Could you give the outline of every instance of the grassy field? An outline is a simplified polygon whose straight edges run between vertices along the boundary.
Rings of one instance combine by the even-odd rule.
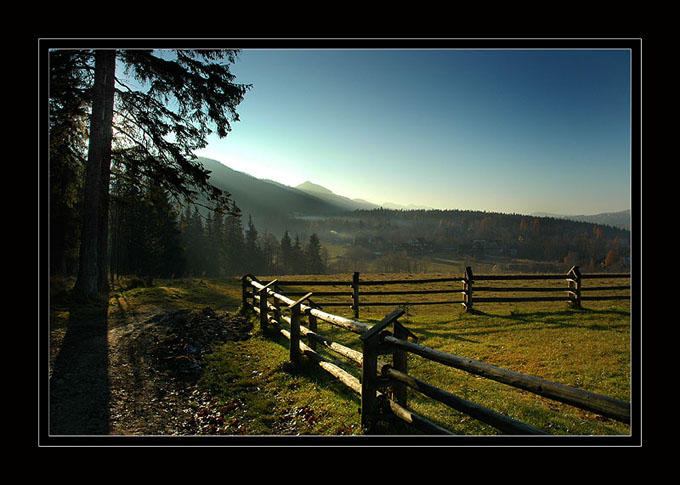
[[[585,301],[582,309],[570,309],[565,302],[478,303],[471,315],[459,304],[407,306],[407,315],[400,320],[417,336],[421,345],[525,374],[531,375],[629,402],[631,386],[631,323],[630,302],[626,300]],[[553,434],[572,435],[626,435],[631,432],[627,425],[505,385],[437,364],[417,356],[409,355],[409,374],[438,386],[463,398],[485,406]],[[459,434],[496,434],[495,429],[411,391],[409,405],[413,411]],[[320,321],[318,332],[359,351],[359,343],[356,335]],[[362,297],[361,301],[461,300],[458,294],[409,296],[399,295]],[[361,307],[359,320],[371,323],[377,322],[395,307],[389,306]],[[362,280],[443,278],[444,274],[411,275],[361,274]],[[563,286],[563,282],[509,281],[484,282],[486,286]],[[328,306],[324,311],[352,318],[352,310],[347,306]],[[461,283],[434,283],[418,285],[418,289],[440,289],[445,285],[461,289]],[[621,280],[591,280],[583,284],[593,286],[622,285]],[[404,290],[413,289],[413,285],[403,284],[369,288],[374,289]],[[323,278],[346,282],[352,279],[349,275],[335,275]],[[348,301],[347,297],[319,297],[319,301]],[[310,280],[308,276],[284,277],[288,280]],[[499,292],[484,295],[508,297],[508,293]],[[311,288],[288,286],[293,290],[306,290]],[[262,277],[264,283],[274,278]],[[530,293],[537,297],[543,293]],[[343,287],[333,287],[337,292]],[[555,296],[554,291],[545,295]]]
[[[631,399],[631,313],[629,300],[600,302],[584,302],[583,309],[570,309],[564,302],[478,304],[474,313],[468,315],[460,304],[412,306],[400,321],[418,337],[418,343],[442,351],[626,401]],[[283,434],[333,435],[360,434],[359,397],[323,371],[308,363],[302,372],[293,372],[288,365],[288,341],[274,332],[261,332],[256,322],[253,337],[246,341],[226,343],[217,347],[210,357],[201,383],[223,402],[225,417],[239,434],[260,435],[275,427]],[[409,355],[408,364],[410,374],[466,399],[556,435],[628,435],[631,431],[628,425],[540,397],[530,393]],[[109,312],[131,312],[149,305],[168,308],[198,308],[209,306],[217,310],[237,311],[241,303],[241,281],[234,279],[191,279],[157,280],[152,288],[116,289],[110,295]],[[461,435],[495,435],[495,429],[409,390],[409,409]],[[350,347],[360,349],[358,335],[320,321],[319,333]],[[377,322],[394,308],[390,306],[362,308],[359,320],[369,323]],[[325,308],[330,313],[351,317],[352,313],[348,306]],[[62,311],[54,307],[52,314],[52,326],[58,329]],[[390,279],[388,274],[362,275],[362,279]],[[358,377],[356,365],[341,364]],[[352,280],[350,275],[332,275],[339,281]],[[393,285],[390,290],[405,289],[409,286]],[[413,279],[438,275],[412,275]],[[309,279],[315,277],[304,276],[285,279]],[[443,295],[426,296],[441,299]],[[408,275],[393,275],[400,279]],[[402,296],[390,296],[394,301]]]

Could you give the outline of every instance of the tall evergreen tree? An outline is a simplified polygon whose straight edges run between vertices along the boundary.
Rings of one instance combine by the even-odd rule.
[[[123,165],[141,167],[155,177],[157,182],[173,196],[194,199],[199,192],[205,193],[210,200],[227,200],[230,195],[209,184],[209,174],[196,160],[194,152],[205,146],[207,137],[215,125],[218,136],[225,137],[230,130],[230,123],[239,119],[235,110],[250,86],[236,84],[228,66],[235,61],[237,50],[184,50],[156,52],[149,50],[125,50],[67,51],[58,49],[50,52],[50,108],[62,106],[57,101],[81,99],[91,106],[89,121],[89,146],[83,185],[82,229],[79,270],[76,288],[83,295],[92,296],[105,288],[108,220],[108,201],[111,152]],[[60,125],[72,133],[75,128],[67,123],[51,123],[49,135],[57,134],[55,126]],[[51,119],[76,111],[55,109],[50,112]],[[125,79],[115,77],[117,60],[124,68]],[[133,80],[141,84],[141,88],[133,88]],[[62,75],[68,75],[68,82],[63,81]]]
[[[249,216],[248,223],[245,233],[244,252],[244,261],[246,265],[245,271],[254,274],[258,274],[262,272],[264,268],[264,259],[263,252],[260,246],[259,235],[257,229],[254,224],[251,216]]]
[[[184,211],[183,221],[181,229],[185,255],[187,262],[187,272],[192,275],[199,276],[204,274],[208,270],[206,256],[207,241],[205,231],[198,208],[194,207],[192,213],[191,208],[188,204]]]
[[[243,230],[240,213],[236,211],[231,211],[227,216],[225,220],[225,230],[223,244],[224,257],[223,271],[225,275],[233,276],[244,272],[244,252],[245,246]]]
[[[84,296],[93,296],[104,289],[107,281],[106,266],[106,247],[108,223],[108,201],[111,151],[116,57],[114,51],[100,50],[95,53],[95,72],[92,97],[92,114],[90,120],[90,128],[87,161],[85,167],[82,221],[80,243],[79,272],[75,287],[76,292]]]
[[[306,273],[304,266],[305,263],[304,258],[304,253],[301,242],[297,233],[292,248],[292,270],[293,274],[302,274]]]
[[[310,237],[307,245],[305,249],[305,273],[312,274],[322,274],[326,272],[325,266],[322,257],[322,248],[318,237],[314,232]]]
[[[81,86],[87,82],[88,74],[80,68],[81,61],[75,50],[51,60],[50,77],[49,119],[48,124],[49,136],[50,234],[50,270],[52,274],[72,275],[77,268],[80,228],[80,210],[79,201],[81,196],[84,162],[87,149],[87,141],[89,116],[88,109],[89,101]]]
[[[293,250],[292,241],[287,231],[285,231],[280,241],[278,258],[277,259],[278,272],[282,274],[291,274],[293,271]]]
[[[145,213],[147,221],[145,235],[145,251],[146,257],[144,265],[146,276],[166,278],[184,273],[186,263],[181,242],[177,211],[170,202],[167,192],[159,186],[155,185],[149,188],[146,195]]]
[[[262,245],[263,267],[262,269],[263,273],[269,275],[277,273],[277,270],[275,264],[275,256],[279,250],[279,243],[275,236],[270,233],[266,233],[263,237]]]
[[[112,206],[110,238],[111,242],[111,275],[132,274],[148,278],[165,277],[182,274],[185,268],[184,250],[181,243],[180,231],[177,208],[170,202],[167,192],[157,185],[150,185],[148,189],[142,192],[137,185],[125,184],[123,177],[116,176],[112,184]]]
[[[224,229],[223,226],[222,214],[218,211],[212,211],[208,213],[206,221],[206,251],[205,251],[207,263],[206,276],[218,276],[224,263],[223,240]]]

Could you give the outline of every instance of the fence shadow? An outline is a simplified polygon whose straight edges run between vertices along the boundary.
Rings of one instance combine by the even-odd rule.
[[[108,322],[106,305],[92,306],[70,305],[66,332],[59,352],[54,361],[52,374],[49,381],[50,393],[50,435],[106,435],[109,431],[109,419],[110,387],[108,373]]]
[[[427,321],[418,321],[418,315],[412,315],[413,320],[407,319],[403,320],[404,324],[415,332],[419,338],[426,340],[432,338],[444,338],[469,343],[481,343],[477,336],[488,336],[493,334],[525,330],[533,331],[539,323],[545,328],[581,328],[597,331],[608,331],[626,328],[627,323],[612,323],[616,318],[630,316],[630,312],[625,310],[609,309],[582,309],[528,311],[514,310],[510,312],[492,312],[476,309],[470,314],[463,313],[456,318]],[[606,319],[609,315],[613,319],[605,324],[589,317],[600,317]],[[476,317],[483,317],[485,320],[476,320]],[[372,319],[367,322],[376,323]],[[575,318],[577,316],[585,318]]]
[[[606,326],[595,323],[591,323],[586,319],[578,319],[575,323],[574,316],[593,317],[603,317],[609,315],[616,317],[621,317],[630,316],[630,311],[613,309],[591,309],[581,308],[579,309],[567,309],[559,311],[513,311],[509,313],[494,313],[486,312],[475,309],[474,314],[482,316],[489,317],[503,322],[497,325],[504,325],[508,322],[520,323],[531,322],[541,319],[546,326],[559,327],[565,328],[572,327],[581,327],[596,330],[606,330],[624,326],[624,324],[618,325],[608,325]]]
[[[295,369],[289,362],[283,362],[281,369],[288,374],[302,376],[315,382],[315,384],[333,392],[337,395],[354,402],[360,405],[360,396],[359,396],[332,376],[322,369],[311,359],[303,353],[299,368]],[[275,327],[268,327],[263,331],[263,335],[270,341],[284,348],[288,348],[289,344],[289,340]],[[334,364],[342,368],[347,372],[352,373],[352,368],[356,369],[356,365],[337,359],[329,353],[324,353],[324,357]]]

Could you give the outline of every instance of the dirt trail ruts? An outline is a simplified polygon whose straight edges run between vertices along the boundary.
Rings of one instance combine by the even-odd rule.
[[[98,315],[91,312],[86,316],[72,315],[65,331],[51,333],[52,353],[50,375],[50,436],[129,435],[162,436],[212,434],[215,426],[210,426],[208,416],[212,411],[212,398],[197,386],[202,368],[204,355],[217,343],[232,340],[244,340],[250,337],[252,324],[240,314],[218,313],[209,308],[198,310],[165,310],[149,307],[132,316],[109,312],[105,309]]]

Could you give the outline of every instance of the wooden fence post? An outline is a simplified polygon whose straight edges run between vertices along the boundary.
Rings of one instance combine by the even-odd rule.
[[[295,370],[299,370],[301,358],[300,345],[300,325],[301,309],[300,307],[303,301],[310,297],[313,294],[310,292],[289,306],[291,310],[290,329],[290,343],[289,356],[291,364]]]
[[[367,331],[360,335],[360,339],[363,345],[363,352],[361,386],[361,424],[366,433],[370,434],[375,431],[375,427],[380,414],[379,409],[377,392],[380,381],[377,367],[381,334],[384,329],[398,318],[406,312],[402,309],[398,308],[390,313],[380,322]]]
[[[352,287],[353,291],[352,300],[352,307],[354,311],[354,318],[359,318],[359,278],[360,272],[354,272],[353,275]]]
[[[581,283],[581,274],[578,266],[573,266],[569,271],[567,277],[569,296],[569,302],[572,308],[581,308],[581,292],[582,288]]]
[[[259,297],[260,299],[259,303],[260,317],[260,327],[263,332],[266,328],[268,323],[268,310],[267,299],[268,291],[269,287],[273,287],[278,280],[274,279],[262,288],[258,290]]]
[[[363,341],[363,350],[361,389],[361,425],[365,432],[370,433],[373,431],[377,420],[378,409],[377,394],[377,363],[379,335],[375,334],[372,338]]]
[[[274,316],[276,320],[280,325],[281,321],[281,306],[280,302],[278,298],[274,298],[273,303],[275,308],[274,312]],[[279,289],[278,285],[274,285],[273,289],[275,293],[280,293],[280,289]]]
[[[260,320],[260,329],[264,332],[267,326],[268,321],[267,320],[268,313],[267,298],[267,293],[266,289],[262,289],[259,293],[259,297],[260,299],[259,304],[260,316],[259,314]]]
[[[308,317],[308,326],[309,330],[315,333],[317,332],[317,317],[309,312]],[[308,345],[312,350],[317,351],[317,344],[315,339],[310,336],[308,339]],[[310,306],[313,308],[317,306],[310,301]]]
[[[471,267],[467,266],[465,270],[464,277],[464,305],[466,308],[466,313],[472,312],[473,302],[473,273]]]
[[[396,349],[393,351],[392,364],[392,368],[405,374],[408,374],[407,353],[404,349]],[[405,408],[407,405],[407,393],[408,385],[397,382],[392,384],[392,396],[394,401]],[[393,334],[395,338],[406,341],[410,337],[417,341],[417,337],[399,322],[395,319],[394,323]]]
[[[299,370],[300,364],[300,350],[299,346],[300,342],[300,304],[298,303],[291,307],[290,341],[289,358],[294,370]]]
[[[252,301],[252,308],[254,309],[257,305],[257,301],[256,299],[257,293],[255,289],[255,287],[253,287],[253,289],[251,293]]]

